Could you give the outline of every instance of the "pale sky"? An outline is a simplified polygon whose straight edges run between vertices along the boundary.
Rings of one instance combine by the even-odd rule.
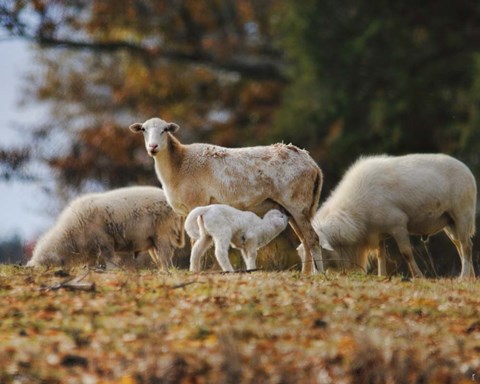
[[[21,98],[23,77],[28,69],[32,67],[33,57],[26,42],[19,40],[0,41],[0,144],[4,146],[22,142],[25,138],[16,130],[17,122],[22,126],[40,118],[42,113],[46,113],[42,109],[31,107],[22,107],[18,104]],[[36,237],[50,226],[51,220],[45,210],[48,199],[36,184],[19,182],[5,182],[0,179],[0,240],[18,234],[27,240]]]

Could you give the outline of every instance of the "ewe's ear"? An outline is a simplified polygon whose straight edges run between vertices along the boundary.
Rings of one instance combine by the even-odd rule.
[[[141,123],[136,123],[131,125],[130,124],[129,128],[132,132],[137,133],[138,133],[142,130],[143,124]]]
[[[170,123],[164,128],[164,132],[176,132],[179,128],[180,127],[176,124],[174,123]]]
[[[330,244],[326,238],[325,234],[321,231],[319,231],[318,235],[321,248],[322,248],[328,251],[334,251],[333,247]]]

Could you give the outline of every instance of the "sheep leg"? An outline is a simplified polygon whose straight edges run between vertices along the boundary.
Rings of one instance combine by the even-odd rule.
[[[397,227],[392,233],[393,236],[399,248],[400,252],[405,259],[407,263],[411,273],[412,277],[423,277],[423,273],[422,273],[414,259],[411,244],[409,238],[408,232],[405,225],[405,227]]]
[[[248,247],[244,249],[241,249],[241,253],[246,265],[246,269],[248,270],[252,270],[256,269],[256,265],[257,251],[255,247]]]
[[[223,238],[214,238],[215,250],[215,255],[218,262],[220,266],[224,272],[233,272],[234,270],[228,258],[228,252],[230,244],[230,238],[227,239]]]
[[[172,246],[171,246],[169,242],[164,240],[165,241],[162,241],[160,246],[157,248],[160,255],[161,255],[163,264],[165,266],[166,270],[173,268],[173,260],[174,250]]]
[[[305,272],[306,266],[306,262],[307,258],[311,257],[311,253],[309,251],[307,254],[307,248],[305,245],[305,240],[301,234],[301,233],[296,223],[291,219],[290,218],[289,223],[290,225],[299,239],[300,239],[301,243],[297,249],[299,257],[300,255],[301,263],[301,268],[302,272]]]
[[[377,251],[377,260],[378,276],[386,276],[387,274],[386,263],[386,259],[385,244],[380,244]]]
[[[148,251],[150,255],[150,256],[158,268],[164,270],[162,271],[168,272],[168,271],[171,266],[171,260],[172,259],[168,260],[169,253],[165,248],[167,247],[161,247],[155,246],[157,247],[151,248]]]
[[[168,269],[165,263],[165,260],[159,254],[158,250],[155,248],[150,248],[148,251],[149,254],[152,260],[157,267],[157,268],[161,269],[160,268],[165,271],[168,271]]]
[[[191,250],[190,263],[190,272],[199,272],[201,269],[201,259],[205,252],[210,248],[213,243],[211,237],[207,236],[208,235],[204,235],[197,239],[194,243]]]
[[[101,244],[100,240],[98,244],[98,249],[96,253],[96,257],[95,264],[102,269],[106,269],[106,265],[107,261],[111,261],[113,259],[114,255],[114,250],[113,246],[112,246],[106,242]]]
[[[173,268],[173,262],[174,250],[170,245],[166,245],[164,248],[164,252],[163,252],[165,263],[166,263],[167,269]]]
[[[304,248],[304,252],[299,252],[299,254],[302,258],[302,273],[306,274],[320,272],[324,272],[323,262],[319,242],[318,236],[311,225],[308,220],[304,220],[300,217],[293,216],[290,220],[289,223],[302,243]]]
[[[453,243],[454,244],[461,259],[462,267],[460,278],[471,277],[475,277],[474,267],[472,261],[472,241],[468,236],[464,236],[464,240],[460,240],[457,232],[455,227],[444,227],[444,231]]]
[[[159,266],[159,262],[157,253],[152,249],[148,249],[148,252],[152,260],[157,267]]]
[[[471,239],[467,237],[466,239],[460,240],[460,255],[463,255],[462,260],[462,268],[460,276],[462,278],[474,278],[475,274],[472,259],[472,249],[473,245]]]

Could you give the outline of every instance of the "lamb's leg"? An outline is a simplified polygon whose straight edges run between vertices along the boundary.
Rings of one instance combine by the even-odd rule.
[[[204,235],[194,242],[191,250],[190,263],[190,271],[195,272],[199,272],[201,269],[201,259],[205,252],[211,247],[212,243],[212,238],[206,235]]]
[[[408,232],[405,226],[399,226],[392,231],[392,234],[397,244],[402,255],[406,260],[411,273],[413,277],[423,277],[423,273],[422,273],[414,259],[411,244],[409,238]]]
[[[256,247],[252,246],[254,247],[246,247],[243,249],[241,249],[241,253],[246,265],[246,269],[248,270],[252,270],[256,269],[256,265],[257,251]]]
[[[234,270],[228,258],[228,252],[230,244],[230,238],[214,238],[215,250],[215,255],[218,262],[220,266],[224,272],[233,272]]]
[[[302,273],[309,274],[317,271],[323,272],[324,270],[322,256],[318,236],[308,220],[302,218],[304,217],[292,215],[293,219],[291,218],[289,222],[302,243],[304,247],[304,252],[298,254],[301,256],[304,255],[302,262]]]

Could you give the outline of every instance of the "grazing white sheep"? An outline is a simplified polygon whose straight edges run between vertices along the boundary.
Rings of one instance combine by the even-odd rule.
[[[215,247],[215,256],[223,271],[232,272],[233,268],[228,258],[228,250],[230,245],[240,250],[248,270],[256,269],[257,250],[266,245],[282,232],[288,224],[288,217],[277,209],[269,210],[262,219],[252,212],[246,211],[241,211],[227,205],[218,204],[194,208],[187,217],[185,224],[185,229],[190,238],[195,241],[191,251],[190,270],[196,272],[200,271],[200,259],[213,243]]]
[[[47,266],[60,265],[71,266],[82,263],[95,263],[99,261],[111,261],[114,256],[131,257],[143,251],[148,251],[155,263],[166,269],[173,254],[173,247],[184,247],[183,218],[175,214],[167,202],[164,193],[160,188],[145,186],[135,186],[81,196],[73,201],[63,210],[54,226],[40,238],[34,249],[32,258],[26,266]]]
[[[368,251],[374,251],[378,256],[378,275],[386,275],[386,265],[383,247],[378,247],[381,240],[389,236],[393,237],[406,260],[413,276],[423,276],[414,259],[408,234],[427,236],[437,233],[443,229],[457,248],[462,264],[461,277],[475,277],[472,261],[472,237],[475,231],[476,193],[476,184],[474,176],[465,164],[449,156],[442,154],[413,154],[398,157],[384,156],[376,156],[361,158],[351,166],[330,196],[315,215],[312,223],[320,238],[324,238],[335,250],[335,256],[347,262],[354,262],[366,267]]]
[[[154,159],[156,172],[170,204],[177,213],[185,216],[195,207],[213,204],[226,204],[241,210],[249,210],[261,215],[269,209],[282,207],[288,213],[290,224],[305,247],[306,253],[301,269],[306,273],[315,271],[314,262],[319,270],[323,270],[319,240],[310,222],[317,209],[322,185],[322,171],[307,152],[292,145],[280,144],[232,149],[206,144],[196,144],[184,145],[171,134],[180,128],[176,124],[166,122],[158,118],[153,118],[143,123],[137,123],[130,126],[130,130],[137,133],[143,133],[147,152]]]

